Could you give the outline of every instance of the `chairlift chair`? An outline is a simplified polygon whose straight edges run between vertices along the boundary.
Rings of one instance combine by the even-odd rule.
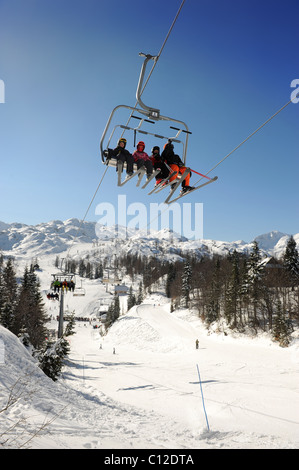
[[[55,290],[55,288],[54,284],[57,280],[60,284],[61,289],[64,281],[66,281],[69,289],[69,287],[71,282],[74,282],[74,288],[76,284],[75,275],[76,274],[70,273],[60,273],[62,272],[58,273],[52,274],[53,278],[50,288],[53,290]]]
[[[122,136],[125,131],[132,131],[134,134],[134,145],[135,147],[137,133],[152,136],[156,139],[164,140],[182,144],[183,148],[182,155],[182,162],[186,165],[188,138],[191,133],[186,123],[177,119],[161,115],[160,110],[145,105],[141,99],[142,89],[146,67],[150,60],[157,61],[157,56],[140,53],[139,55],[144,58],[136,93],[136,97],[139,108],[126,105],[119,105],[114,108],[110,115],[100,141],[100,151],[103,164],[116,168],[118,173],[118,186],[122,186],[134,177],[138,175],[137,187],[140,185],[142,178],[146,171],[142,166],[138,171],[136,163],[134,165],[134,174],[122,180],[121,177],[122,168],[126,169],[126,163],[118,162],[117,159],[109,156],[109,145],[117,130],[122,130]],[[122,124],[117,124],[113,127],[109,137],[107,138],[108,130],[111,130],[111,123],[114,116],[122,109],[126,109],[131,111],[131,118],[138,120],[138,124],[135,128]],[[141,128],[145,122],[153,124],[160,121],[166,121],[173,124],[169,128],[176,131],[175,135],[164,135],[150,132]],[[187,167],[183,175],[176,175],[175,186],[171,191],[170,195],[166,198],[165,203],[172,203],[171,197],[174,192],[192,170]],[[174,176],[173,173],[168,177],[168,181],[163,180],[154,190],[150,191],[149,195],[169,185],[169,177]],[[141,188],[145,188],[149,183],[159,172],[157,169]],[[208,182],[201,185],[196,189],[216,180],[217,176],[213,179],[208,177]]]
[[[74,298],[76,296],[85,296],[86,293],[84,288],[82,287],[76,287],[74,292],[73,294]]]
[[[82,286],[82,279],[81,281],[81,285],[80,287],[76,287],[75,285],[75,289],[73,295],[74,296],[85,296],[86,292],[84,288]]]

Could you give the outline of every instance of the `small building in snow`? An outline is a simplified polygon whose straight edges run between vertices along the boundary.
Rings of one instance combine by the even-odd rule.
[[[115,294],[120,295],[127,295],[129,291],[129,288],[124,284],[120,285],[116,285],[115,287],[115,291],[114,289]]]

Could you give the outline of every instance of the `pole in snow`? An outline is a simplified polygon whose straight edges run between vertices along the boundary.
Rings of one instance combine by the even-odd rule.
[[[61,338],[63,335],[63,322],[64,304],[63,306],[64,300],[64,295],[63,288],[61,288],[60,306],[59,318],[58,331],[58,338]]]
[[[201,394],[202,398],[203,407],[205,415],[207,426],[208,431],[210,431],[209,424],[206,411],[205,406],[203,392],[202,388],[202,384],[200,374],[199,368],[197,363],[197,368],[199,379],[200,386],[201,390]]]

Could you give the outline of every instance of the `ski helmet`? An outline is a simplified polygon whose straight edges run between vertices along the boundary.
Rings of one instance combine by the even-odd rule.
[[[120,143],[123,142],[124,143],[124,147],[126,147],[127,140],[124,138],[120,138],[118,142],[118,147]]]
[[[169,141],[164,145],[163,149],[164,147],[164,151],[166,149],[172,150],[174,149],[174,145],[173,145],[171,140],[167,140]]]
[[[151,151],[152,153],[153,154],[155,150],[159,150],[158,151],[160,155],[160,147],[158,146],[154,146]]]
[[[139,141],[137,145],[137,149],[140,145],[141,146],[143,147],[144,150],[145,146],[145,143],[143,141]]]

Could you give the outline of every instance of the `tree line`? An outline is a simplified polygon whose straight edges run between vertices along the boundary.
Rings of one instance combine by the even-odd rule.
[[[123,276],[129,276],[132,282],[139,285],[134,292],[131,286],[128,298],[128,308],[141,302],[145,294],[163,286],[166,296],[171,299],[171,310],[182,307],[196,309],[199,315],[208,327],[215,322],[224,323],[228,328],[256,333],[261,330],[271,332],[274,339],[284,346],[289,344],[292,328],[298,325],[299,317],[299,260],[295,239],[291,236],[288,241],[285,252],[281,259],[271,258],[268,264],[265,263],[257,242],[253,242],[252,253],[244,254],[235,251],[225,256],[199,257],[191,253],[185,254],[181,253],[178,261],[170,262],[157,256],[149,257],[128,253],[119,257],[115,257],[113,269]],[[89,257],[75,262],[68,259],[65,269],[91,278],[102,277],[109,261]],[[119,317],[119,306],[115,298],[109,312],[107,326],[113,323]]]
[[[32,264],[29,268],[25,267],[23,275],[20,280],[17,278],[14,263],[11,257],[6,262],[1,254],[0,257],[0,324],[16,335],[38,361],[41,369],[50,377],[55,381],[60,375],[64,359],[69,351],[67,336],[73,334],[72,321],[66,327],[63,337],[56,341],[50,340],[47,327],[47,323],[49,319],[46,313],[40,290],[40,284],[36,273],[37,265]]]
[[[247,255],[235,251],[225,256],[204,257],[200,259],[188,253],[183,261],[169,262],[159,262],[159,258],[152,258],[148,259],[128,254],[117,261],[133,279],[137,276],[142,276],[144,292],[151,292],[162,278],[166,296],[171,299],[172,310],[180,307],[197,309],[199,315],[208,327],[214,322],[225,323],[229,328],[244,332],[249,330],[254,333],[262,330],[271,332],[274,339],[284,346],[288,346],[293,328],[298,325],[299,317],[299,259],[294,238],[290,237],[282,260],[272,257],[268,260],[263,259],[258,243],[254,241],[251,253]],[[134,304],[134,297],[131,292],[129,297],[130,305]]]
[[[93,261],[90,260],[89,254],[85,259],[81,258],[77,260],[69,258],[62,260],[57,256],[55,260],[55,267],[66,273],[70,273],[77,274],[81,277],[91,279],[95,279],[102,278],[104,273],[104,269],[105,263]]]

